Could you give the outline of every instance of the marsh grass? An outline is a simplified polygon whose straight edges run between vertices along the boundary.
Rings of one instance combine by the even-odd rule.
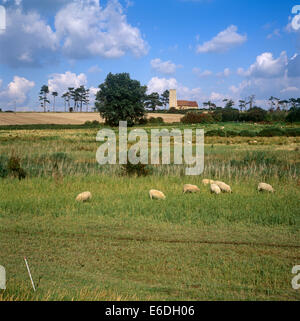
[[[249,145],[249,138],[241,137],[228,138],[210,137],[206,139],[205,152],[205,173],[199,177],[186,177],[183,166],[153,166],[153,173],[147,177],[123,176],[118,165],[101,167],[96,163],[95,154],[99,144],[95,142],[96,129],[57,131],[38,130],[32,131],[0,132],[0,163],[5,165],[12,150],[21,158],[21,166],[28,172],[28,176],[23,182],[12,178],[0,179],[0,261],[7,271],[7,291],[0,291],[0,300],[223,300],[300,300],[299,293],[291,288],[291,268],[300,263],[299,160],[300,138],[257,138],[257,145]],[[202,178],[222,179],[231,185],[234,194],[211,195],[208,187],[201,186]],[[147,192],[153,188],[161,190],[167,195],[166,201],[160,202],[151,201]],[[37,292],[33,293],[22,256],[28,257],[33,277],[38,287]],[[272,184],[276,190],[276,194],[260,193],[256,189],[260,180]],[[75,202],[76,196],[87,189],[94,195],[90,202],[83,204]],[[183,184],[194,184],[200,186],[200,193],[192,195],[183,195]]]

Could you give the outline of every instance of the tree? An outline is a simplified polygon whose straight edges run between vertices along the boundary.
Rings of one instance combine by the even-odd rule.
[[[50,103],[50,101],[49,101],[47,96],[49,93],[49,87],[46,85],[44,85],[41,87],[39,99],[41,103],[41,107],[45,110],[43,111],[46,112],[47,103],[51,104]]]
[[[145,107],[148,109],[152,109],[152,111],[155,111],[157,107],[157,106],[161,106],[163,105],[160,99],[159,93],[155,92],[148,95],[146,96],[145,103]]]
[[[224,99],[223,102],[226,102],[225,107],[226,108],[232,108],[235,104],[235,102],[231,99]]]
[[[110,126],[118,126],[120,121],[127,121],[128,126],[132,126],[144,117],[146,111],[144,107],[146,96],[147,86],[141,86],[139,81],[131,79],[129,73],[125,73],[115,74],[109,73],[106,78],[105,82],[99,86],[99,90],[96,96],[95,106],[101,115]]]
[[[252,95],[247,98],[248,102],[246,102],[246,106],[249,105],[249,108],[252,109],[255,103],[255,100],[256,96],[254,95]]]
[[[209,107],[210,110],[212,110],[216,109],[216,104],[215,104],[210,101],[206,102],[203,102],[203,106],[205,107]]]
[[[160,98],[162,105],[166,107],[169,103],[169,98],[170,94],[169,90],[166,90],[161,96]]]
[[[55,99],[58,95],[58,93],[56,92],[52,92],[53,100],[53,112],[55,112]]]
[[[66,113],[66,105],[70,98],[69,95],[69,93],[67,92],[65,93],[60,97],[64,99],[64,110]]]
[[[239,100],[239,107],[241,112],[244,110],[246,110],[246,101],[244,100]]]

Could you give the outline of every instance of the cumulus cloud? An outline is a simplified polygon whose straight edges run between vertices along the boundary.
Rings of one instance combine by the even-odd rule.
[[[218,52],[218,53],[227,51],[232,48],[242,44],[247,41],[247,37],[246,35],[242,35],[237,33],[238,28],[236,26],[232,25],[226,29],[220,32],[219,34],[209,41],[205,42],[201,45],[197,45],[197,53],[205,53]]]
[[[22,104],[26,103],[28,99],[28,95],[30,91],[35,85],[35,83],[24,78],[17,76],[13,77],[13,81],[8,84],[6,88],[2,89],[1,90],[2,81],[0,81],[0,102],[7,105],[7,106],[11,106],[15,104],[15,103],[19,105]]]
[[[178,98],[179,99],[194,100],[199,101],[201,98],[202,92],[201,88],[189,88],[185,86],[180,83],[174,78],[163,78],[153,77],[148,83],[147,88],[148,86],[148,93],[157,92],[161,95],[165,90],[176,89]]]
[[[298,54],[296,54],[289,60],[288,65],[288,76],[291,77],[300,77],[300,55]]]
[[[90,73],[98,73],[102,72],[102,69],[97,65],[95,65],[91,67],[88,69],[89,74]]]
[[[214,73],[212,71],[208,70],[201,71],[201,69],[197,68],[193,68],[193,72],[197,77],[201,78],[210,76]]]
[[[69,71],[65,72],[67,73],[61,74],[55,74],[51,75],[48,81],[49,91],[52,92],[56,91],[60,94],[62,94],[67,91],[69,87],[76,88],[80,87],[82,85],[86,86],[87,84],[87,79],[86,75],[82,73],[78,75]]]
[[[288,63],[287,53],[284,50],[277,59],[274,58],[272,53],[268,52],[262,54],[257,57],[255,63],[251,65],[247,71],[245,71],[241,68],[238,69],[238,74],[244,76],[260,78],[266,78],[283,77]]]
[[[173,74],[175,73],[177,68],[180,67],[170,61],[165,61],[165,62],[158,58],[156,59],[151,60],[151,63],[152,69],[160,73],[168,75]]]
[[[0,62],[15,67],[40,65],[51,58],[51,54],[58,48],[58,40],[55,33],[47,23],[43,20],[39,14],[34,12],[24,13],[19,9],[16,10],[12,9],[7,9],[7,24],[5,32],[0,35]]]
[[[217,76],[220,77],[229,77],[231,73],[229,68],[225,68],[223,72],[217,73]]]
[[[62,47],[64,54],[71,58],[85,58],[93,56],[98,56],[108,58],[118,58],[130,52],[136,56],[141,56],[146,54],[148,50],[148,45],[142,38],[139,29],[128,24],[126,16],[123,12],[123,8],[117,0],[110,0],[105,8],[100,7],[99,0],[88,0],[82,1],[76,0],[69,4],[58,12],[55,18],[55,26],[58,38],[63,42]]]

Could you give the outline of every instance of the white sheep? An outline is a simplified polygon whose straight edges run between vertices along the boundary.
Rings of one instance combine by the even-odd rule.
[[[260,183],[258,186],[258,191],[265,191],[269,192],[274,193],[275,191],[271,185],[264,183]]]
[[[85,192],[80,194],[79,194],[76,199],[76,201],[81,202],[86,202],[90,200],[91,200],[92,196],[93,195],[89,192]]]
[[[211,193],[218,194],[216,195],[221,194],[221,190],[218,185],[214,184],[211,184],[210,187]]]
[[[209,179],[203,179],[202,181],[203,185],[209,185],[214,183],[214,181]]]
[[[166,197],[161,191],[155,190],[150,190],[149,193],[151,200],[153,199],[160,200],[165,200],[166,198]]]
[[[187,184],[185,185],[184,186],[183,191],[184,195],[186,193],[196,193],[200,191],[201,190],[197,187],[199,186]]]
[[[220,181],[216,181],[214,182],[217,186],[218,185],[222,192],[227,193],[232,193],[231,187],[225,183]]]

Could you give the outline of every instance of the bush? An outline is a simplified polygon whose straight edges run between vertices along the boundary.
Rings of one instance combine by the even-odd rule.
[[[278,128],[268,128],[266,129],[265,129],[258,133],[258,136],[263,137],[271,137],[284,136],[285,134],[286,133],[282,130]]]
[[[226,135],[225,131],[219,130],[210,130],[212,131],[207,131],[209,132],[205,133],[206,136],[210,136],[211,138],[211,136],[226,137]]]
[[[0,178],[4,178],[7,177],[8,173],[8,172],[5,166],[1,163],[0,164]]]
[[[19,179],[20,180],[25,179],[27,175],[26,171],[20,166],[20,158],[16,156],[11,156],[9,160],[8,159],[7,169],[8,173],[12,175],[12,176],[16,178],[17,176]]]
[[[239,119],[239,110],[232,108],[225,108],[221,111],[222,113],[222,120],[223,122],[238,121]]]
[[[144,125],[148,124],[148,119],[146,117],[142,117],[144,118],[140,118],[138,121],[139,126],[140,125]]]
[[[238,134],[242,137],[256,137],[257,135],[257,133],[256,132],[252,132],[247,130],[244,130],[242,131]]]
[[[240,115],[240,120],[250,122],[248,121],[257,122],[261,122],[266,120],[267,112],[267,111],[261,108],[257,107],[253,107],[246,112]]]
[[[212,114],[208,114],[192,112],[188,112],[181,120],[181,122],[185,124],[190,124],[207,123],[213,123],[214,121]]]
[[[149,124],[164,124],[164,121],[162,117],[150,117],[148,121]]]
[[[289,128],[284,132],[286,132],[286,136],[291,137],[299,137],[300,135],[300,128]]]
[[[218,122],[222,122],[223,120],[222,112],[216,111],[214,112],[213,112],[212,116],[215,121]]]
[[[292,123],[293,122],[300,122],[300,107],[294,107],[296,108],[291,108],[290,112],[289,113],[286,118],[287,121]]]
[[[175,107],[171,107],[169,110],[169,113],[175,113],[173,114],[178,113],[178,111]]]
[[[147,165],[139,163],[137,164],[132,164],[129,162],[126,164],[122,165],[122,171],[124,175],[131,176],[137,175],[138,177],[150,175],[152,171],[150,167]]]

